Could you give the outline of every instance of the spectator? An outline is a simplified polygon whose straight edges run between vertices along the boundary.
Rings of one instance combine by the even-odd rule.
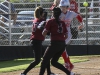
[[[77,0],[69,0],[70,2],[70,10],[75,12],[78,13],[78,5],[76,1]]]
[[[1,19],[3,22],[6,22],[7,21],[7,19],[9,19],[9,16],[11,14],[11,20],[15,20],[13,21],[13,26],[16,23],[17,14],[14,5],[12,3],[10,3],[10,0],[6,0],[0,4],[0,12],[2,14],[2,18]],[[9,13],[9,9],[8,9],[9,7],[9,3],[11,4],[11,13],[10,14],[6,14],[3,11],[5,11],[6,12]],[[8,7],[7,9],[6,7]],[[6,19],[6,18],[8,18]],[[4,25],[2,24],[4,26]]]

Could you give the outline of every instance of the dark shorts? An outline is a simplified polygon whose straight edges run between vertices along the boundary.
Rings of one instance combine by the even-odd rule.
[[[57,59],[60,55],[61,57],[61,55],[65,49],[65,41],[51,41],[50,45],[48,46],[46,50],[44,55],[46,59],[49,58],[50,59],[55,56],[57,56]],[[46,55],[45,56],[45,54],[46,54]]]

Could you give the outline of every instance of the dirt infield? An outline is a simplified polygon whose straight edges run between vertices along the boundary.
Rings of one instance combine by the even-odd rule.
[[[77,63],[74,63],[74,67],[75,66],[73,70],[73,72],[74,72],[78,75],[100,75],[100,57],[96,56],[95,57],[93,56],[91,57],[89,57],[89,61]],[[27,75],[39,75],[39,69],[41,68],[35,68],[31,70]],[[20,75],[21,72],[23,72],[23,70],[19,71],[18,71],[6,73],[0,73],[0,75]],[[57,69],[52,66],[51,67],[52,72],[53,72],[59,75],[67,75],[65,74],[61,71]],[[46,73],[44,74],[46,75]]]

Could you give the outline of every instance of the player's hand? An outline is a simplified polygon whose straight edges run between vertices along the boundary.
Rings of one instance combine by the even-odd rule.
[[[79,27],[78,25],[78,30],[79,30],[83,29],[84,25],[82,23]]]

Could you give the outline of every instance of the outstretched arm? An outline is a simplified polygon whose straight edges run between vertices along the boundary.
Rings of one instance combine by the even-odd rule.
[[[53,10],[53,8],[58,6],[60,2],[60,0],[54,0],[53,4],[50,9],[51,10]]]

